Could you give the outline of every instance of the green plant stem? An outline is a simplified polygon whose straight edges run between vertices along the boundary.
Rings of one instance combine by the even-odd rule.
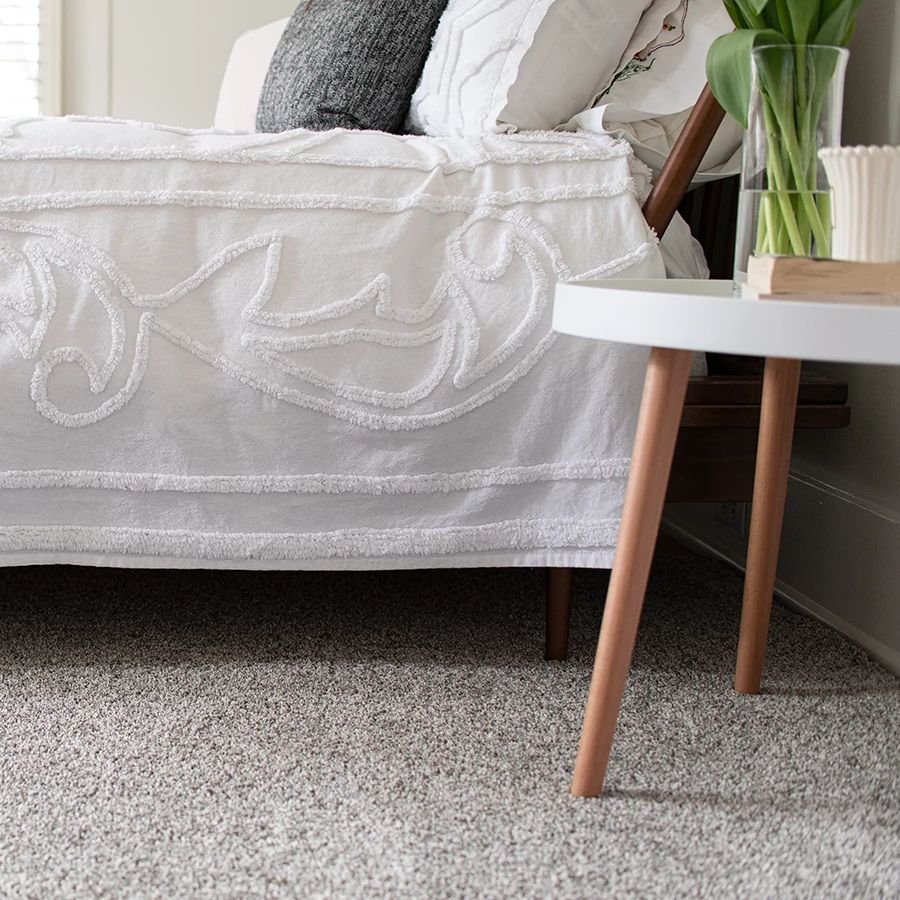
[[[784,228],[773,227],[773,211],[769,206],[765,210],[767,218],[764,235],[758,234],[757,251],[807,256],[811,254],[814,244],[819,255],[828,253],[830,242],[829,231],[816,200],[817,174],[817,160],[815,150],[815,127],[820,115],[824,94],[814,91],[816,102],[806,102],[811,97],[808,79],[817,75],[816,67],[808,67],[806,48],[795,48],[789,68],[774,63],[771,68],[761,68],[759,73],[762,113],[768,147],[767,169],[769,190],[777,202],[779,217]]]
[[[755,245],[756,251],[760,253],[769,253],[769,235],[771,230],[770,215],[768,209],[769,205],[767,201],[767,197],[764,192],[760,198],[760,206],[757,215],[757,233]]]
[[[805,256],[808,252],[805,246],[791,201],[781,158],[778,152],[778,138],[775,128],[775,115],[767,98],[763,106],[769,148],[768,171],[771,192],[777,200],[782,220],[786,228],[790,244],[789,254]],[[777,252],[781,248],[773,247],[773,252]]]
[[[796,192],[803,207],[806,221],[812,230],[817,246],[825,250],[830,242],[813,197],[813,191],[810,187],[810,161],[804,162],[804,155],[791,117],[783,112],[781,116],[776,104],[772,110],[776,120],[776,125],[781,130],[782,138],[787,154],[790,168],[796,188]],[[777,156],[776,149],[769,144],[773,156]],[[813,144],[811,155],[814,163],[815,148]],[[808,138],[803,144],[808,145]]]

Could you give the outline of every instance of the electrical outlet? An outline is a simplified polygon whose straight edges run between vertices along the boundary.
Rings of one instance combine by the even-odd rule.
[[[746,537],[748,532],[749,504],[734,502],[724,502],[717,505],[715,517],[717,522],[742,537]]]

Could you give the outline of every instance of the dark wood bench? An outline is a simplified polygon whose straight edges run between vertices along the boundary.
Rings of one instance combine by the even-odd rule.
[[[752,499],[762,384],[761,374],[711,375],[691,379],[676,448],[667,496],[667,502],[748,502]],[[845,428],[850,422],[847,384],[809,371],[802,375],[797,413],[797,430]],[[546,612],[545,656],[548,660],[563,660],[567,657],[571,600],[574,572],[570,569],[548,569]]]
[[[691,379],[674,459],[667,499],[671,502],[749,502],[752,496],[762,381],[759,375],[713,375]],[[850,420],[847,385],[810,371],[802,376],[797,414],[797,429],[829,429],[846,427]]]

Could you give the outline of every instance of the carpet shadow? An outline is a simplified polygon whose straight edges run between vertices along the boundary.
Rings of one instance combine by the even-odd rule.
[[[590,670],[609,576],[604,570],[577,572],[568,662],[548,664],[543,661],[545,572],[540,569],[478,569],[366,572],[258,572],[210,570],[128,570],[69,567],[35,567],[0,571],[0,663],[11,664],[26,657],[30,665],[156,665],[319,660],[517,667],[543,665]],[[730,678],[735,656],[742,581],[729,569],[716,561],[678,554],[661,554],[655,564],[636,649],[635,666],[654,672]],[[796,679],[809,679],[808,693],[825,695],[835,684],[827,677],[829,654],[847,653],[847,641],[818,624],[783,609],[775,609],[768,668],[774,691],[797,692]],[[797,654],[797,643],[815,639],[816,653]],[[15,661],[6,651],[15,646]]]
[[[543,573],[537,570],[481,570],[356,573],[339,572],[317,573],[89,569],[73,567],[38,567],[0,572],[0,651],[13,643],[33,662],[97,664],[98,660],[120,665],[186,662],[198,664],[235,661],[322,659],[362,661],[390,658],[393,663],[455,662],[477,659],[492,665],[519,665],[532,662],[543,653]]]

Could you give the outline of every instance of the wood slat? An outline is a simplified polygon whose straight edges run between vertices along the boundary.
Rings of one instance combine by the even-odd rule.
[[[687,405],[682,413],[681,428],[706,428],[723,427],[754,428],[758,427],[760,416],[760,407],[755,405]],[[844,428],[850,423],[850,408],[843,405],[821,404],[799,405],[797,409],[797,428]]]
[[[666,163],[655,182],[643,209],[646,222],[662,237],[681,203],[699,166],[726,114],[714,97],[709,87],[705,86],[693,110],[668,156]]]
[[[760,376],[743,376],[724,375],[695,377],[690,380],[686,401],[686,405],[760,405],[762,390],[762,381]],[[803,373],[799,395],[799,404],[813,404],[844,405],[848,399],[848,388],[847,384],[813,373]]]

